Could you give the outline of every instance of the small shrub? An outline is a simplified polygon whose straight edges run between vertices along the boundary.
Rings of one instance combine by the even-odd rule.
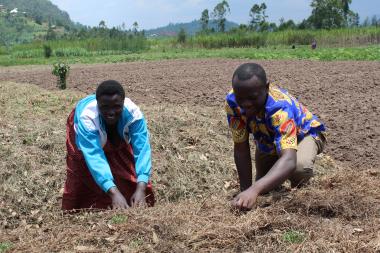
[[[291,230],[286,232],[285,232],[283,236],[283,240],[286,242],[293,244],[297,244],[302,243],[305,239],[305,234],[297,231]]]
[[[0,245],[0,253],[4,253],[8,251],[12,246],[13,245],[9,242],[1,242]]]
[[[128,217],[124,215],[116,215],[112,217],[110,221],[113,224],[118,224],[125,223],[127,221]]]
[[[57,64],[56,62],[53,66],[52,74],[56,76],[57,76],[58,79],[57,84],[58,88],[62,89],[66,89],[66,81],[70,68],[71,67],[67,64],[62,62],[58,62]]]
[[[47,45],[43,45],[44,54],[45,58],[50,58],[52,55],[52,51],[51,47]]]
[[[133,248],[137,248],[142,245],[144,244],[144,243],[143,239],[138,239],[140,238],[133,240],[129,243],[129,247]]]

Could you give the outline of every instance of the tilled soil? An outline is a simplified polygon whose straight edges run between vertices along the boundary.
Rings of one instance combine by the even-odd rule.
[[[328,142],[327,153],[350,168],[361,169],[378,168],[380,164],[379,140],[380,132],[380,124],[378,119],[380,111],[380,62],[360,62],[356,61],[334,62],[300,61],[257,61],[264,66],[270,79],[287,89],[314,113],[318,115],[326,124],[328,128]],[[225,94],[229,91],[231,76],[236,67],[245,61],[240,60],[202,59],[200,60],[171,60],[151,62],[139,62],[115,64],[77,65],[73,66],[68,81],[69,89],[79,90],[88,93],[94,92],[97,84],[103,80],[112,79],[120,81],[125,87],[128,96],[138,104],[151,105],[167,104],[180,105],[198,105],[208,107],[219,107],[223,111],[223,102]],[[0,81],[11,81],[35,84],[48,89],[55,89],[56,78],[51,74],[51,69],[46,66],[13,67],[0,68]]]

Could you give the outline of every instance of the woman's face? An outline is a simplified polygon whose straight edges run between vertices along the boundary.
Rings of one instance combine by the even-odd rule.
[[[123,99],[120,95],[116,94],[112,95],[103,95],[98,98],[98,106],[100,114],[101,114],[105,121],[107,126],[112,126],[116,125],[118,121],[123,110],[124,103]]]

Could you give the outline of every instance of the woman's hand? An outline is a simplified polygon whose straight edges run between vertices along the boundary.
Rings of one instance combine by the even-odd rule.
[[[146,196],[145,192],[146,188],[146,183],[142,182],[139,182],[137,185],[136,190],[132,196],[131,199],[131,203],[132,207],[136,207],[145,206],[146,204],[146,199],[145,201]]]
[[[106,193],[111,197],[112,201],[112,209],[125,209],[129,208],[129,206],[125,198],[124,197],[117,188],[118,187],[113,187]]]

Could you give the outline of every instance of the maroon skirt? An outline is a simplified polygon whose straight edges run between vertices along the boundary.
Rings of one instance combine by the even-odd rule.
[[[96,183],[89,171],[82,153],[77,147],[75,142],[74,117],[75,111],[74,109],[68,117],[66,129],[67,131],[66,137],[67,155],[67,174],[62,201],[62,209],[66,210],[87,209],[91,208],[98,209],[105,209],[113,207],[111,199]],[[115,146],[108,142],[103,148],[113,176],[116,186],[126,199],[129,205],[132,196],[136,189],[137,183],[137,179],[135,169],[133,151],[129,144],[124,141],[119,146]],[[149,182],[146,189],[146,200],[149,206],[153,206],[155,201],[151,183]]]

